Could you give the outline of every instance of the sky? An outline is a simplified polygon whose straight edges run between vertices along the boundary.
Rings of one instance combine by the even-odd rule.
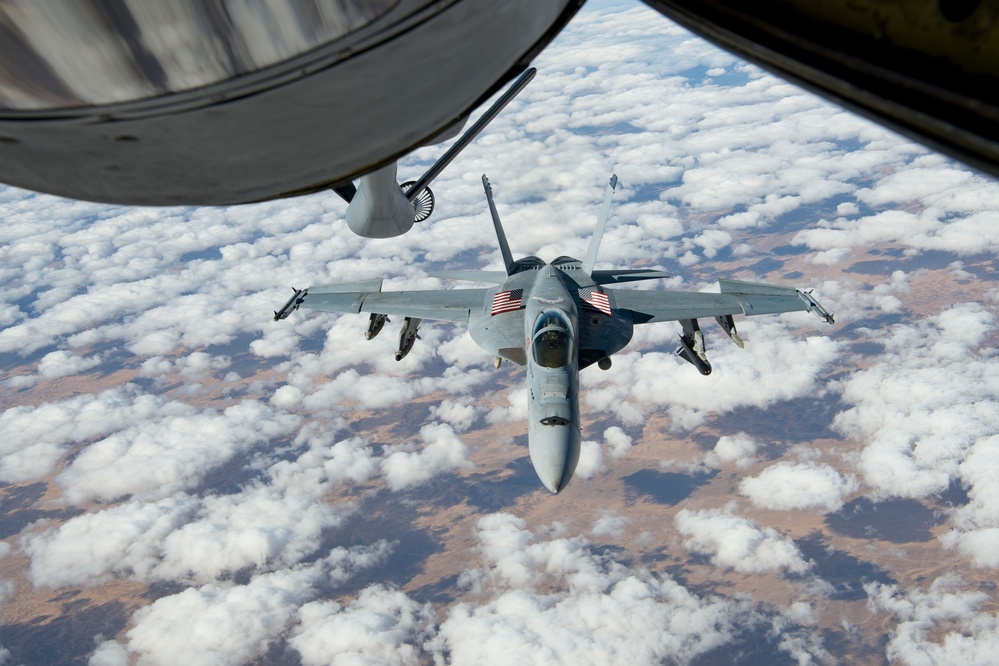
[[[0,602],[2,663],[158,664],[855,663],[988,663],[999,647],[999,490],[999,359],[996,355],[998,183],[788,84],[688,34],[639,2],[590,1],[537,60],[535,80],[433,184],[438,206],[432,218],[400,238],[374,242],[349,233],[341,200],[326,194],[237,207],[139,208],[99,205],[0,187]],[[365,318],[300,311],[281,323],[271,319],[295,287],[385,277],[385,290],[451,287],[426,274],[446,268],[501,268],[479,178],[488,174],[514,255],[583,256],[611,173],[620,180],[597,268],[658,267],[674,276],[642,287],[712,292],[718,277],[773,282],[810,290],[837,319],[833,327],[804,312],[737,320],[745,350],[704,321],[713,375],[705,378],[675,355],[678,325],[641,326],[609,370],[581,373],[584,447],[575,479],[558,497],[542,489],[527,458],[525,374],[508,364],[497,370],[460,325],[425,325],[410,356],[395,362],[396,321],[373,341],[364,340]],[[443,152],[438,146],[420,149],[400,163],[400,177],[413,180]]]

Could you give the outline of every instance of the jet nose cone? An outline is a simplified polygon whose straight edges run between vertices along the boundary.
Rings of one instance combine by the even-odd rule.
[[[573,424],[567,425],[539,425],[529,433],[529,450],[532,463],[537,474],[542,483],[550,492],[557,494],[567,486],[572,477],[579,460],[580,440],[578,428]]]

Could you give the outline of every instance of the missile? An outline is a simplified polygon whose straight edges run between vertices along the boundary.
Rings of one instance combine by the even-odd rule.
[[[676,351],[677,355],[694,365],[702,375],[710,375],[712,371],[711,365],[707,360],[703,334],[696,319],[680,320],[683,332],[680,337],[681,346]]]
[[[274,321],[282,320],[288,317],[293,312],[298,309],[307,294],[307,289],[298,289],[292,288],[294,292],[293,296],[279,310],[274,312]]]

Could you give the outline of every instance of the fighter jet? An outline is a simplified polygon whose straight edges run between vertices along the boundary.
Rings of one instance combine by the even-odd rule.
[[[614,289],[606,285],[670,277],[666,272],[648,269],[603,270],[594,268],[618,178],[610,179],[603,207],[584,260],[563,256],[548,263],[533,255],[514,261],[485,175],[481,178],[504,264],[503,271],[442,271],[433,276],[495,285],[487,288],[382,292],[382,279],[297,290],[273,318],[281,320],[300,307],[340,313],[372,313],[366,337],[374,337],[390,315],[405,317],[395,358],[400,361],[413,348],[421,319],[465,323],[477,345],[494,355],[497,368],[505,360],[526,367],[529,385],[528,438],[530,459],[540,480],[549,491],[557,494],[569,484],[579,460],[581,437],[579,401],[579,371],[594,364],[605,370],[611,367],[611,357],[631,341],[634,325],[676,320],[682,327],[677,354],[705,375],[712,373],[698,319],[714,318],[733,341],[743,346],[732,316],[811,311],[831,325],[835,320],[810,293],[789,287],[724,279],[719,280],[720,293],[703,293]]]

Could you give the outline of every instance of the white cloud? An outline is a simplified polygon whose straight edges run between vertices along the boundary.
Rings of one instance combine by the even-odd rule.
[[[975,448],[988,445],[986,439],[999,430],[999,387],[995,379],[997,370],[994,357],[978,348],[992,328],[992,316],[977,304],[962,304],[949,307],[915,325],[902,324],[891,327],[879,337],[886,351],[869,367],[856,371],[842,383],[842,398],[852,406],[836,416],[834,426],[846,435],[864,444],[859,463],[864,480],[881,497],[923,497],[940,492],[960,476],[959,466]]]
[[[23,537],[23,548],[31,559],[31,579],[36,586],[56,587],[93,583],[110,574],[143,578],[149,575],[160,557],[163,539],[186,522],[197,509],[197,500],[182,496],[148,504],[136,502],[127,503],[102,511],[78,516],[53,529]]]
[[[40,379],[50,379],[79,374],[95,367],[101,363],[101,356],[85,357],[63,350],[59,350],[46,354],[38,363],[36,376],[14,376],[5,383],[15,388],[35,385]]]
[[[275,462],[266,469],[266,482],[252,482],[236,494],[197,497],[181,494],[154,502],[133,501],[71,518],[56,527],[42,527],[21,537],[24,549],[31,559],[31,576],[35,585],[54,587],[96,583],[111,577],[126,577],[145,582],[169,580],[211,582],[243,570],[271,571],[295,565],[319,549],[324,531],[336,526],[355,509],[351,504],[330,505],[319,500],[332,488],[349,481],[360,482],[370,478],[377,472],[377,461],[365,441],[354,439],[331,443],[317,436],[308,442],[308,448],[295,459]]]
[[[0,441],[0,480],[7,482],[20,482],[39,478],[50,474],[71,445],[81,443],[154,420],[175,418],[197,412],[190,405],[143,393],[134,385],[126,384],[94,394],[86,394],[56,402],[14,407],[0,414],[0,430],[6,434]]]
[[[890,209],[859,217],[856,206],[845,208],[841,214],[851,215],[831,221],[820,221],[818,228],[801,230],[792,241],[818,251],[837,251],[856,246],[868,247],[887,242],[895,243],[916,251],[939,250],[965,255],[995,252],[999,245],[999,234],[996,230],[998,219],[999,193],[992,182],[934,156],[915,160],[912,165],[902,167],[895,173],[877,181],[875,187],[856,191],[857,199],[872,206],[893,205]]]
[[[895,586],[872,583],[864,586],[869,598],[868,604],[873,611],[888,612],[896,623],[890,632],[885,654],[888,659],[915,666],[925,664],[971,664],[984,666],[993,662],[999,646],[999,615],[979,611],[989,595],[977,590],[960,589],[961,580],[954,575],[935,579],[926,592],[916,589],[904,591]]]
[[[664,409],[673,427],[690,430],[705,421],[709,414],[727,412],[740,407],[751,406],[765,408],[776,402],[816,393],[821,374],[839,355],[842,342],[826,337],[797,335],[787,329],[790,314],[780,318],[753,318],[739,323],[740,332],[747,341],[745,350],[738,348],[717,331],[715,337],[707,330],[708,356],[715,369],[710,377],[702,377],[694,367],[675,356],[672,344],[667,352],[626,352],[616,355],[614,366],[606,372],[582,376],[585,390],[581,397],[588,408],[600,411],[608,410],[629,425],[640,423],[647,412]],[[674,324],[652,324],[670,330]]]
[[[584,538],[555,538],[544,542],[525,529],[524,520],[507,514],[494,514],[479,520],[478,534],[483,564],[464,576],[485,599],[482,603],[461,602],[451,609],[429,646],[438,655],[448,654],[455,663],[531,664],[541,655],[546,661],[625,664],[671,661],[685,662],[731,641],[737,629],[755,621],[752,610],[741,601],[698,597],[666,576],[627,568],[593,552]]]
[[[621,535],[623,529],[628,522],[628,519],[621,516],[612,511],[608,511],[601,515],[592,528],[591,533],[595,536],[611,536],[616,537]]]
[[[332,601],[313,601],[302,606],[298,612],[298,622],[288,643],[299,652],[305,666],[354,663],[379,664],[399,666],[421,663],[422,650],[421,639],[432,627],[433,614],[430,604],[419,604],[400,591],[376,585],[363,589],[359,595],[344,606]]]
[[[618,426],[611,426],[604,431],[605,446],[611,458],[615,460],[626,457],[633,444],[633,439],[628,435]]]
[[[800,463],[780,462],[767,468],[756,477],[747,477],[739,483],[739,491],[758,507],[782,511],[816,509],[822,514],[836,511],[842,507],[844,496],[857,490],[857,482],[851,477],[845,477],[828,465],[813,463]]]
[[[835,423],[846,436],[844,458],[879,496],[923,497],[953,483],[965,486],[970,502],[950,512],[944,544],[979,566],[996,566],[999,501],[993,494],[996,398],[992,324],[983,305],[946,309],[956,292],[936,289],[917,266],[881,279],[837,270],[874,246],[967,255],[996,247],[997,187],[700,41],[643,6],[591,2],[537,62],[539,76],[435,184],[440,206],[434,218],[402,238],[376,243],[350,236],[342,220],[344,205],[329,194],[240,207],[129,209],[0,190],[0,352],[20,356],[15,377],[3,377],[8,408],[0,417],[0,480],[14,484],[58,478],[85,514],[27,527],[20,539],[37,585],[81,586],[112,578],[197,586],[151,603],[132,621],[136,633],[100,646],[93,663],[176,663],[189,648],[195,660],[261,660],[267,646],[286,639],[308,660],[324,661],[337,648],[383,662],[510,659],[621,663],[695,660],[762,622],[778,649],[800,663],[828,661],[810,608],[794,607],[762,620],[744,581],[736,578],[734,597],[699,597],[667,576],[623,563],[663,544],[657,535],[636,538],[621,561],[572,532],[589,529],[608,542],[628,532],[629,508],[547,529],[500,516],[484,521],[476,534],[481,555],[431,620],[425,605],[378,584],[332,602],[326,590],[331,567],[311,565],[325,539],[359,506],[375,510],[400,490],[476,460],[457,436],[482,424],[523,423],[528,405],[522,371],[505,365],[498,373],[461,326],[431,326],[402,364],[392,360],[398,321],[373,342],[363,340],[365,318],[300,312],[279,323],[270,316],[295,287],[385,276],[387,288],[433,288],[427,269],[500,267],[477,175],[489,172],[515,254],[583,254],[611,171],[622,179],[599,260],[601,267],[643,265],[686,273],[665,288],[692,289],[714,269],[739,271],[793,238],[802,253],[781,258],[848,326],[828,330],[807,314],[740,320],[746,352],[705,327],[715,373],[706,379],[674,357],[675,326],[638,327],[632,348],[616,358],[611,372],[583,372],[582,403],[604,431],[590,433],[579,470],[612,474],[649,441],[642,427],[654,413],[685,431],[737,409],[841,392],[847,407]],[[688,512],[690,546],[735,572],[727,542],[753,572],[795,571],[808,564],[783,536],[735,516]],[[432,405],[433,434],[380,452],[360,436],[339,441],[320,434],[358,423],[356,409],[381,417],[418,398]],[[987,645],[995,620],[978,609],[926,632],[954,648]],[[746,426],[749,433],[721,436],[702,462],[715,468],[748,465],[770,437]],[[821,494],[812,486],[794,500],[820,512],[844,497],[826,466],[794,463],[792,471],[831,483]],[[220,447],[195,435],[180,442],[170,425],[186,422],[214,428]],[[442,151],[433,146],[402,162],[401,173],[415,176]],[[259,432],[248,417],[225,411],[240,404],[278,429]],[[858,356],[851,343],[885,343],[885,353]],[[946,275],[989,274],[968,258]],[[945,312],[919,322],[930,295]],[[899,323],[881,331],[870,319],[884,313]],[[169,642],[169,630],[192,635],[189,646]],[[225,465],[227,487],[205,487]],[[456,539],[446,538],[443,558],[453,558]],[[770,482],[782,462],[751,481]],[[230,387],[205,381],[228,371]],[[134,498],[113,506],[101,505],[118,494]],[[877,627],[906,621],[895,611]],[[58,401],[68,385],[84,394]],[[137,375],[138,386],[107,388]]]
[[[389,549],[383,542],[371,548],[337,549],[317,562],[257,576],[245,585],[226,583],[212,583],[161,598],[133,613],[133,627],[126,632],[126,648],[145,664],[239,665],[263,655],[270,643],[284,634],[295,619],[298,609],[316,597],[323,586],[335,585],[350,577],[356,569],[368,567],[383,559]]]
[[[758,448],[757,442],[751,437],[745,433],[740,432],[734,435],[724,435],[720,437],[712,450],[704,456],[705,463],[709,466],[719,468],[732,463],[741,468],[752,463]]]
[[[419,431],[423,444],[415,451],[412,446],[392,447],[380,464],[386,481],[392,490],[399,490],[423,483],[438,474],[457,468],[472,468],[472,464],[467,458],[467,447],[448,424],[431,423],[423,426]]]
[[[78,505],[94,499],[111,500],[126,496],[161,498],[196,487],[213,468],[256,445],[290,434],[299,422],[298,417],[273,412],[270,408],[256,401],[243,401],[218,414],[213,410],[201,413],[189,406],[159,421],[147,421],[141,425],[117,433],[85,448],[56,479],[67,501]]]
[[[582,440],[580,447],[580,455],[574,475],[582,479],[589,479],[599,473],[603,472],[606,468],[603,462],[603,457],[600,445],[596,442],[591,440]]]
[[[772,528],[759,528],[750,520],[734,515],[729,509],[681,510],[675,517],[674,521],[679,532],[687,537],[682,544],[692,552],[710,556],[712,564],[746,574],[787,571],[793,573],[804,573],[811,566],[790,539],[782,536]]]
[[[463,432],[470,429],[477,415],[477,410],[475,406],[470,400],[454,401],[445,398],[439,405],[433,406],[430,411],[430,417],[449,423],[457,432]]]

